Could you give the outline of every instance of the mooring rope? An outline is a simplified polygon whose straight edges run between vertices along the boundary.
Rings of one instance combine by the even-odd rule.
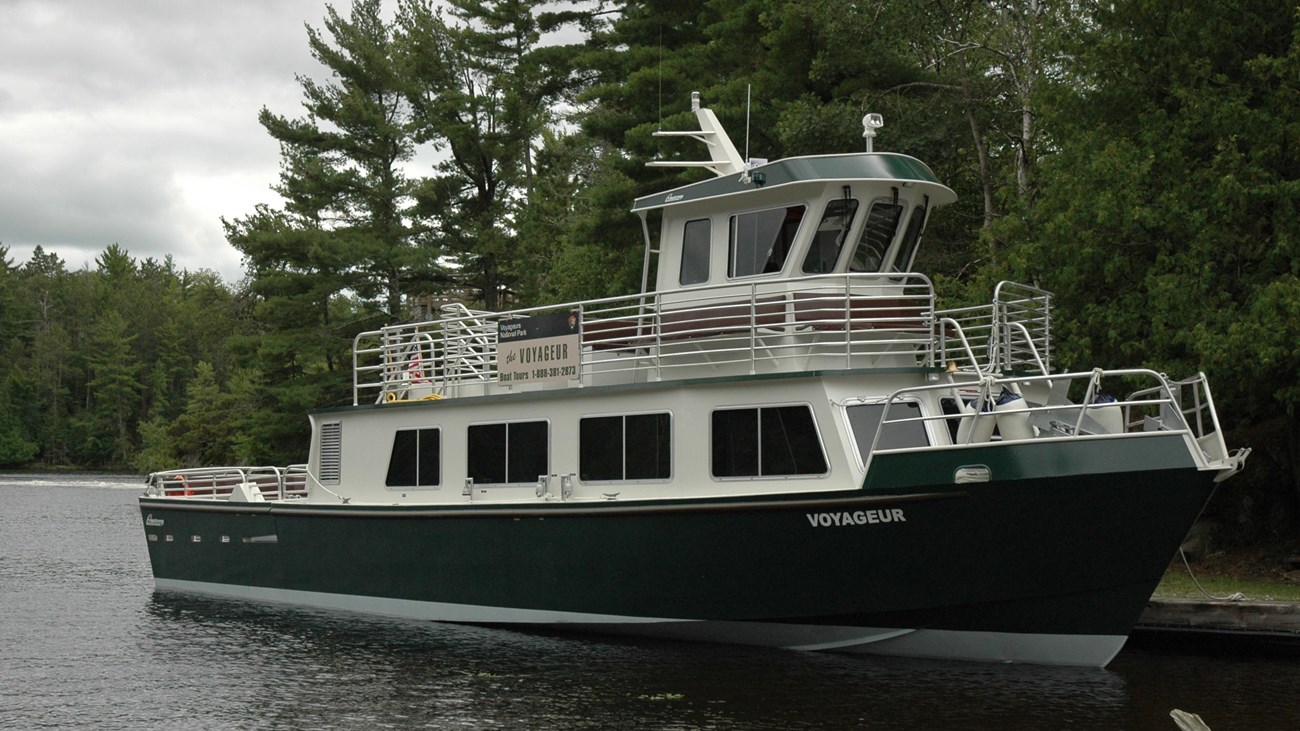
[[[1194,575],[1189,562],[1181,545],[1178,552],[1188,572],[1189,576],[1198,589],[1207,597],[1213,599],[1223,601],[1244,601],[1247,597],[1240,592],[1236,592],[1227,596],[1215,596],[1206,591]]]

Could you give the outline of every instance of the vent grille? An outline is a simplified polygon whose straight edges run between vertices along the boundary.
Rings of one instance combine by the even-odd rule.
[[[341,477],[341,459],[342,427],[341,422],[323,423],[320,429],[320,454],[318,479],[323,484],[338,485]]]

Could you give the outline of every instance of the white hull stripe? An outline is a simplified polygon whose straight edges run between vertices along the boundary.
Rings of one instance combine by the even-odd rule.
[[[1125,635],[1024,634],[996,632],[885,628],[757,622],[736,622],[609,615],[430,602],[165,579],[154,580],[158,589],[211,595],[263,602],[282,603],[402,618],[472,624],[528,624],[559,625],[572,629],[673,639],[762,646],[799,650],[832,650],[895,656],[1099,667],[1103,667],[1124,647]]]

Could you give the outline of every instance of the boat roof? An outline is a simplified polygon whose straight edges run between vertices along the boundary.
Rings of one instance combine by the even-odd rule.
[[[935,205],[944,205],[955,201],[957,196],[951,189],[942,184],[927,165],[914,157],[897,153],[857,153],[793,157],[755,166],[742,175],[724,175],[635,199],[632,211],[639,212],[733,195],[801,183],[849,183],[878,182],[923,187]]]

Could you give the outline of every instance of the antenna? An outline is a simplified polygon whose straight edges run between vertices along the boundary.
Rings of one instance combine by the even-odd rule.
[[[659,57],[657,66],[658,86],[658,125],[661,130],[663,116],[662,112],[663,96],[663,27],[661,22],[659,29]]]
[[[700,131],[657,131],[651,134],[656,137],[689,137],[705,144],[709,150],[710,160],[706,162],[668,161],[651,161],[646,164],[652,167],[703,167],[721,176],[746,172],[746,164],[726,134],[713,111],[701,105],[699,92],[691,92],[691,108],[696,115]]]
[[[748,165],[749,155],[750,129],[750,115],[752,92],[752,84],[747,84],[746,115],[745,149],[744,159]]]

